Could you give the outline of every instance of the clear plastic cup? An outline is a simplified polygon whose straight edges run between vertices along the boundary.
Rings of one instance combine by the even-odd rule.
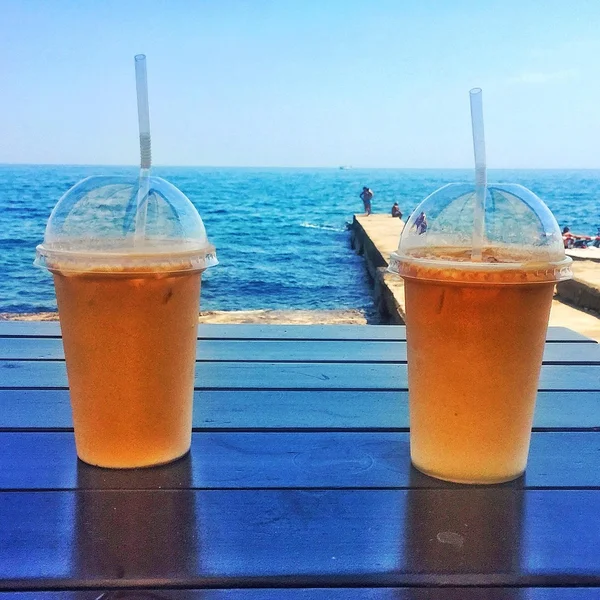
[[[201,275],[205,269],[217,263],[214,247],[208,241],[202,219],[188,198],[174,186],[161,178],[109,177],[90,177],[78,183],[59,200],[48,221],[43,244],[38,246],[35,264],[46,268],[53,273],[66,359],[77,450],[80,459],[93,465],[115,468],[143,467],[172,461],[188,452],[191,439],[192,411]],[[144,211],[144,232],[135,229],[140,209]]]
[[[566,257],[558,224],[550,211],[536,195],[518,184],[488,184],[484,191],[483,231],[474,232],[474,217],[481,192],[468,184],[450,184],[433,193],[416,208],[403,229],[398,250],[391,256],[389,270],[403,276],[405,283],[409,390],[411,458],[415,467],[426,474],[449,481],[476,484],[497,483],[514,479],[523,473],[526,467],[535,402],[550,309],[556,283],[571,277],[571,259]]]

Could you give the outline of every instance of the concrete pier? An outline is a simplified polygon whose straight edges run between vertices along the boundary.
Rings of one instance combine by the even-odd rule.
[[[593,260],[587,260],[579,258],[573,261],[573,279],[560,283],[557,287],[557,293],[560,298],[577,307],[587,310],[591,310],[600,314],[600,262]]]
[[[354,215],[351,234],[351,244],[355,251],[364,257],[366,267],[374,283],[374,303],[383,320],[395,324],[403,324],[405,316],[404,291],[403,279],[386,271],[391,251],[396,250],[404,222],[387,214],[373,214],[367,217],[363,215]],[[600,263],[583,255],[581,251],[575,256],[573,265],[574,279],[558,285],[550,316],[550,325],[568,327],[600,342]]]
[[[373,281],[374,288],[373,293],[375,306],[384,321],[394,324],[404,324],[405,311],[404,306],[404,289],[403,280],[395,275],[387,272],[388,260],[392,251],[396,250],[401,232],[404,225],[403,221],[390,215],[374,214],[367,216],[354,215],[351,233],[351,244],[354,250],[365,259],[365,265]]]

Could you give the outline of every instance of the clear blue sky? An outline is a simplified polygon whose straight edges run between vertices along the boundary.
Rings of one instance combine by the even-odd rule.
[[[488,159],[491,167],[600,168],[600,2],[596,0],[336,0],[179,0],[138,2],[134,0],[0,0],[0,163],[137,164],[138,154],[133,55],[147,54],[154,160],[161,165],[432,167],[463,167],[472,165],[468,90],[475,86],[483,87]]]

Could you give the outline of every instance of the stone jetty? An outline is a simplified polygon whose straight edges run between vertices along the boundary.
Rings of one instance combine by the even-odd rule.
[[[403,324],[405,315],[404,290],[402,279],[393,274],[387,272],[388,259],[392,251],[396,250],[404,222],[387,214],[373,214],[367,217],[363,215],[354,215],[351,231],[351,245],[356,252],[364,257],[366,267],[373,281],[374,303],[383,320],[390,323]],[[600,260],[593,248],[588,254],[585,250],[570,252],[574,260],[573,265],[574,276],[573,280],[559,284],[551,312],[550,325],[567,327],[600,341]]]

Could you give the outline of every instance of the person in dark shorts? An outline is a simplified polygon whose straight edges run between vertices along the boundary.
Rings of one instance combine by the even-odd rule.
[[[363,201],[364,206],[367,217],[371,214],[371,200],[374,194],[369,188],[365,186],[361,192],[360,197]]]
[[[401,219],[403,214],[399,207],[398,203],[396,202],[395,201],[392,207],[391,212],[392,217]]]

